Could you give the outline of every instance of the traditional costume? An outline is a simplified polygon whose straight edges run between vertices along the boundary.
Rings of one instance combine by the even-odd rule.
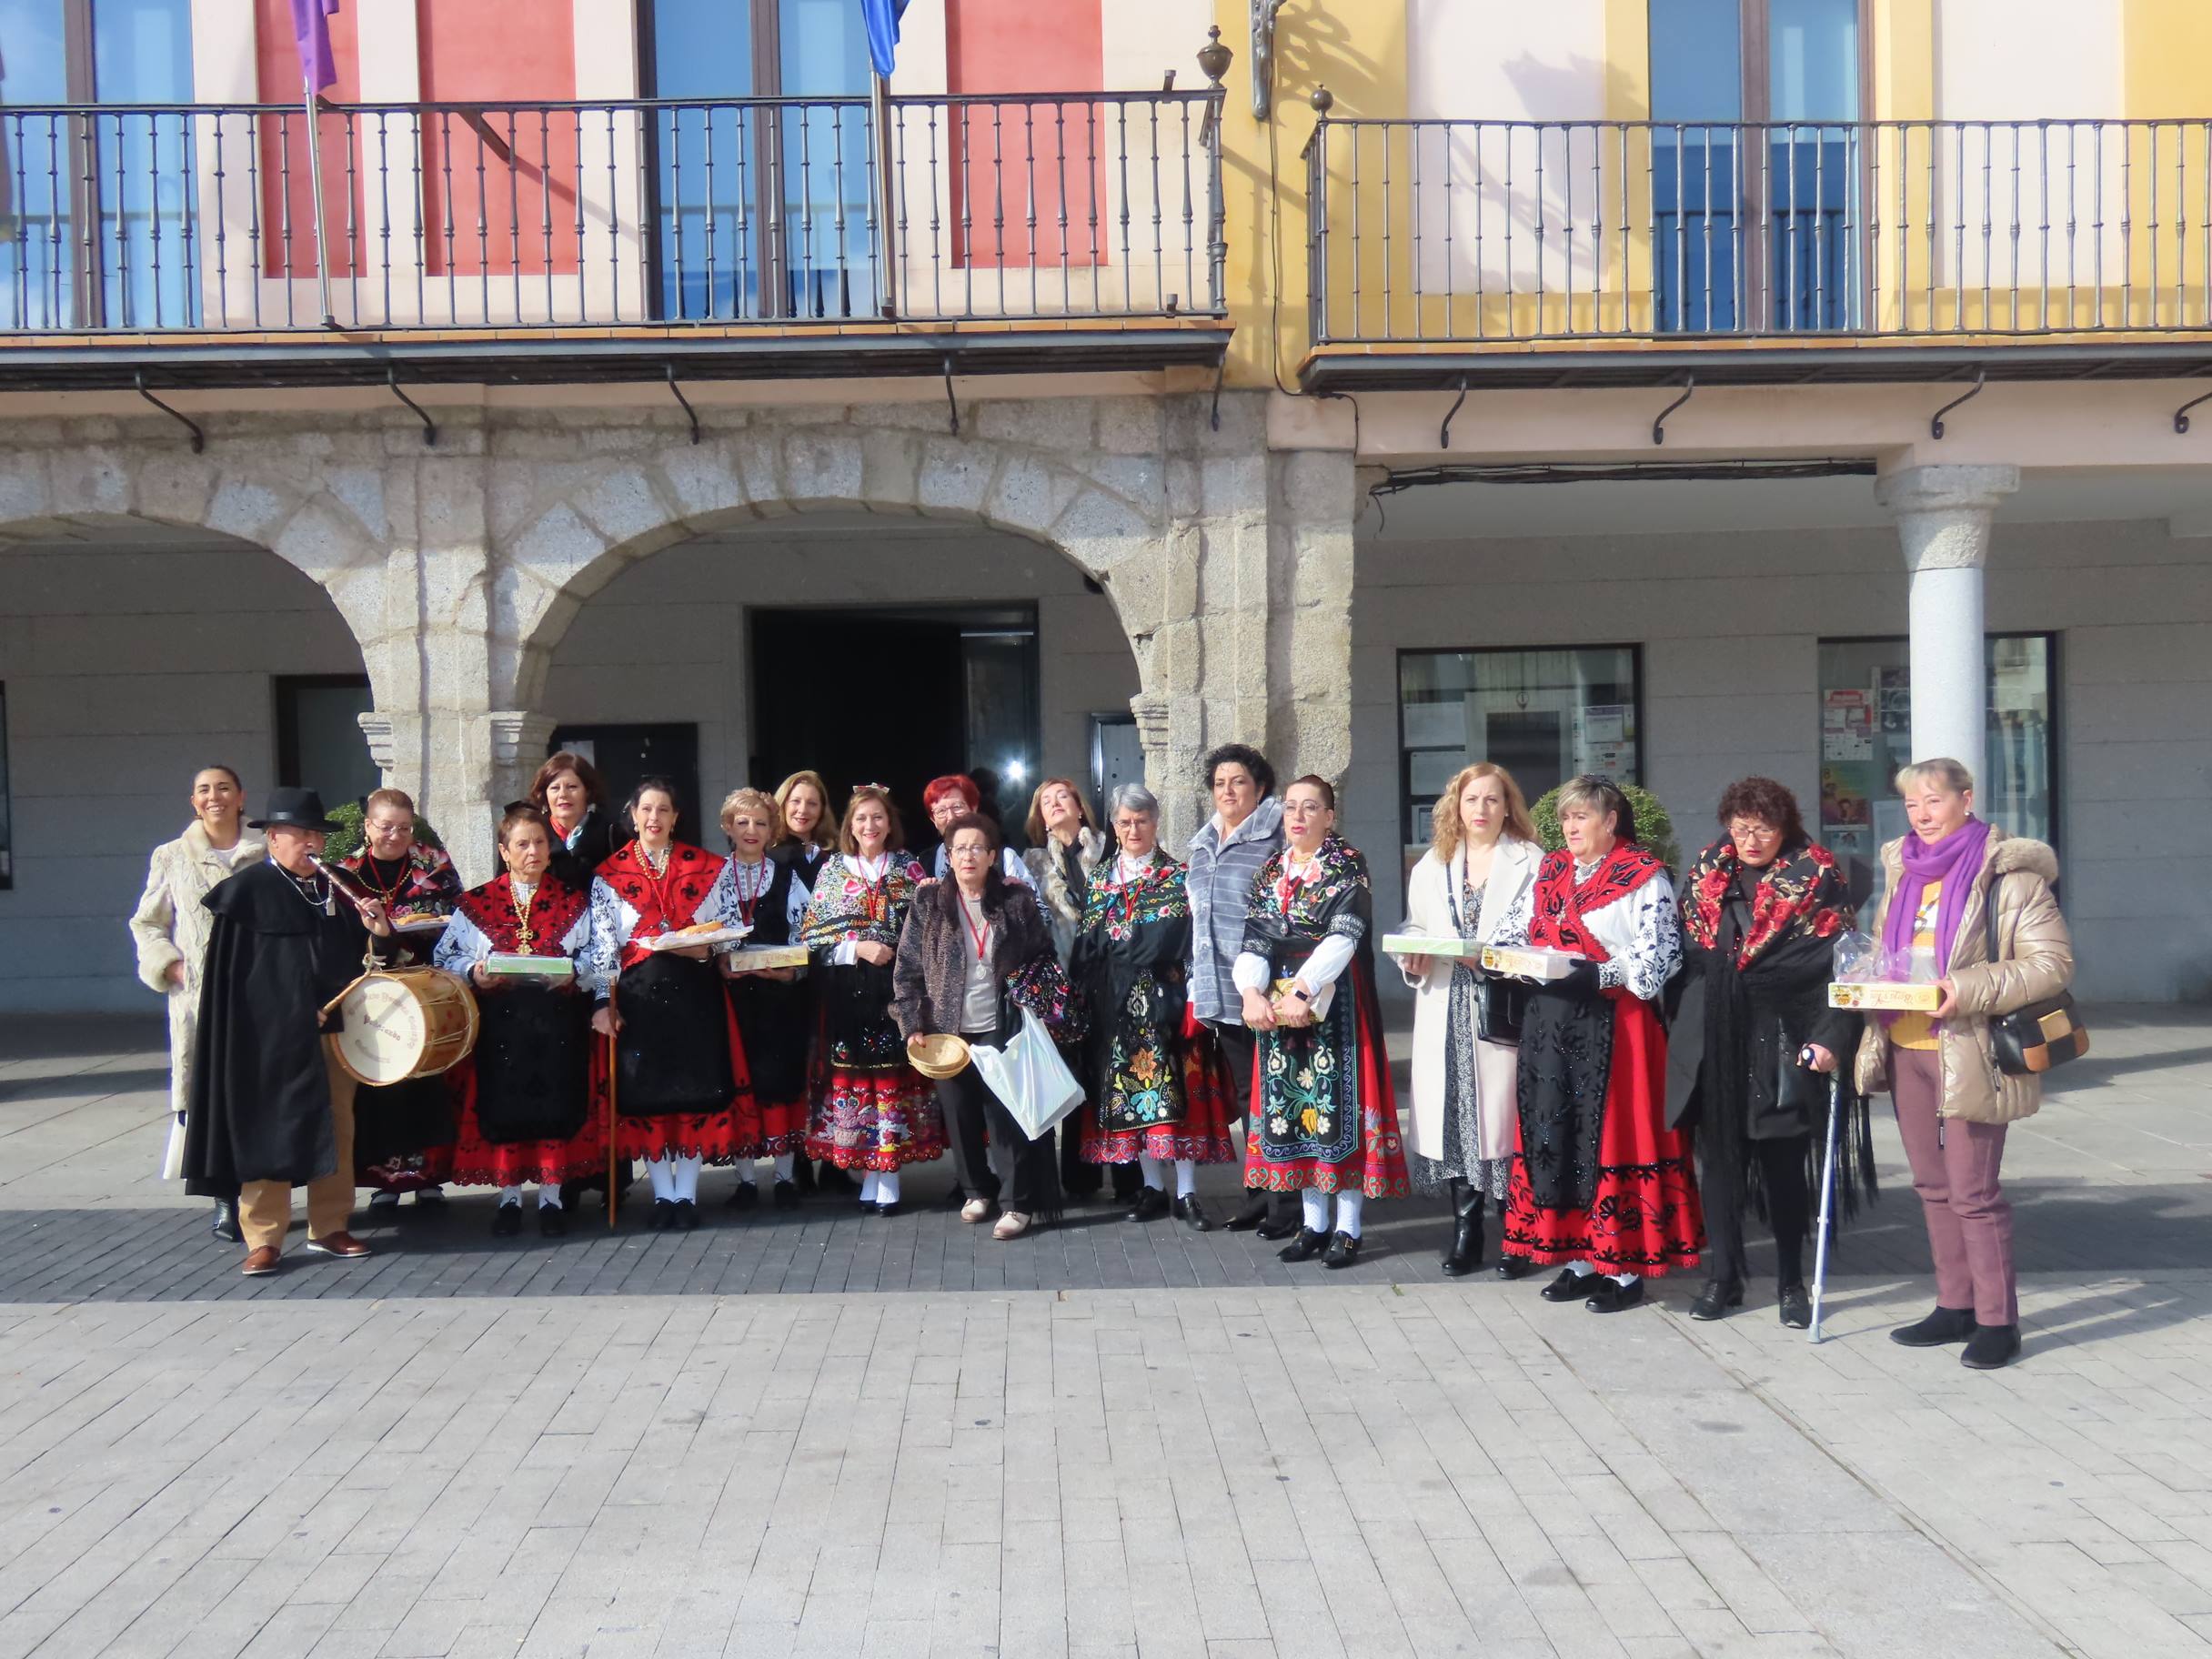
[[[821,870],[834,852],[834,848],[788,836],[769,851],[769,858],[789,868],[792,880],[790,898],[802,918]],[[802,994],[798,1004],[807,1042],[809,1111],[814,1091],[817,1061],[816,1049],[821,1029],[820,973],[810,970],[797,981]],[[805,1152],[802,1137],[801,1155],[794,1161],[794,1180],[802,1195],[817,1191],[814,1157]],[[824,1164],[823,1174],[832,1186],[850,1183],[834,1165]],[[799,941],[799,927],[793,926],[792,942]]]
[[[675,842],[657,860],[633,840],[601,864],[591,889],[591,932],[586,981],[596,1004],[612,1003],[621,1023],[611,1069],[606,1041],[592,1044],[594,1111],[612,1112],[618,1155],[648,1160],[656,1203],[649,1225],[696,1225],[697,1184],[702,1164],[733,1162],[742,1138],[739,1118],[751,1111],[749,1079],[736,1020],[714,964],[650,948],[653,939],[703,922],[735,922],[734,890],[726,860],[696,847]]]
[[[792,1183],[796,1153],[806,1144],[811,995],[804,979],[779,980],[748,973],[726,980],[727,993],[739,1027],[751,1081],[752,1111],[741,1116],[737,1157],[739,1182],[733,1202],[754,1202],[753,1161],[774,1158],[779,1202],[796,1197],[780,1190]],[[749,865],[732,858],[728,868],[738,920],[751,930],[747,944],[787,945],[797,938],[809,890],[798,880],[795,864],[767,858]]]
[[[215,888],[202,901],[214,919],[201,979],[197,1053],[191,1078],[183,1169],[189,1192],[216,1198],[237,1192],[249,1273],[272,1272],[290,1222],[292,1186],[307,1185],[309,1249],[346,1257],[368,1253],[347,1231],[354,1193],[353,1132],[354,1080],[336,1058],[338,1015],[321,1012],[358,975],[373,942],[355,908],[318,875],[302,878],[272,861],[254,864]],[[329,832],[318,796],[310,789],[279,789],[256,830],[275,824]],[[389,940],[373,940],[378,956],[389,954]]]
[[[493,1185],[502,1190],[495,1232],[518,1232],[522,1184],[538,1182],[541,1232],[564,1232],[562,1184],[595,1173],[604,1178],[608,1161],[605,1118],[590,1109],[590,1003],[578,980],[502,976],[489,990],[472,984],[479,1016],[478,1039],[471,1055],[447,1073],[457,1120],[449,1180],[463,1185]],[[567,959],[580,970],[589,952],[591,918],[588,897],[548,874],[534,886],[506,873],[465,895],[436,950],[435,966],[466,978],[492,954]]]
[[[854,947],[867,941],[895,947],[923,871],[918,861],[900,850],[868,858],[840,852],[830,857],[820,870],[801,923],[801,942],[809,946],[820,978],[821,1025],[815,1058],[807,1152],[839,1168],[890,1177],[888,1197],[880,1181],[873,1183],[876,1202],[898,1202],[898,1171],[909,1163],[936,1160],[946,1149],[944,1130],[932,1087],[909,1065],[903,1040],[892,1013],[893,966],[860,961]]]
[[[356,1095],[356,1185],[372,1189],[371,1205],[388,1203],[409,1191],[437,1196],[436,1191],[449,1176],[454,1134],[453,1108],[448,1085],[442,1076],[427,1076],[388,1085],[362,1085]],[[408,928],[448,916],[462,894],[462,883],[448,854],[418,840],[399,860],[378,860],[363,848],[337,861],[383,901],[395,927],[397,966],[430,963],[439,933]]]
[[[1588,1297],[1594,1311],[1613,1311],[1641,1300],[1641,1278],[1696,1265],[1704,1233],[1686,1136],[1665,1126],[1666,1039],[1657,1002],[1681,960],[1680,935],[1672,886],[1662,861],[1639,846],[1623,841],[1599,860],[1580,865],[1564,850],[1546,854],[1526,902],[1508,920],[1499,942],[1565,950],[1584,959],[1571,978],[1535,985],[1523,1020],[1519,1062],[1519,1123],[1503,1233],[1509,1253],[1568,1269],[1545,1292],[1554,1302]],[[1588,1284],[1593,1274],[1610,1275],[1612,1286]]]
[[[1248,1124],[1247,1183],[1275,1192],[1302,1192],[1304,1227],[1284,1259],[1303,1260],[1328,1247],[1332,1266],[1356,1258],[1364,1198],[1405,1196],[1410,1184],[1375,990],[1372,959],[1372,892],[1364,857],[1332,831],[1309,860],[1285,844],[1262,865],[1249,900],[1243,945],[1233,970],[1237,990],[1272,994],[1275,988],[1298,980],[1309,991],[1313,1021],[1302,1027],[1279,1026],[1258,1034],[1255,1085]],[[1337,1194],[1333,1240],[1328,1237],[1328,1194]]]
[[[1233,1163],[1240,1152],[1228,1121],[1233,1111],[1229,1078],[1212,1033],[1191,1014],[1188,980],[1191,923],[1184,866],[1158,848],[1137,861],[1120,852],[1092,872],[1071,959],[1070,976],[1087,1007],[1091,1032],[1082,1059],[1088,1098],[1076,1115],[1081,1157],[1091,1165],[1139,1166],[1144,1181],[1131,1219],[1146,1220],[1169,1212],[1165,1165],[1174,1165],[1174,1212],[1200,1232],[1211,1227],[1195,1193],[1195,1168],[1200,1163]]]

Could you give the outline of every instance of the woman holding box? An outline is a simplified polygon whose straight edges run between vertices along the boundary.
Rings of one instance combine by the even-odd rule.
[[[478,1038],[471,1055],[448,1074],[457,1117],[451,1180],[460,1185],[493,1184],[501,1190],[492,1232],[510,1237],[522,1230],[522,1185],[537,1182],[538,1231],[548,1238],[566,1232],[562,1183],[606,1171],[604,1121],[589,1111],[589,1010],[575,971],[589,950],[591,918],[588,895],[549,873],[555,831],[539,810],[519,804],[508,809],[498,827],[498,846],[507,872],[464,895],[436,950],[435,966],[468,979],[478,1000]],[[541,962],[551,971],[516,971]]]
[[[1557,809],[1566,850],[1545,854],[1529,894],[1501,930],[1500,945],[1525,945],[1574,959],[1563,976],[1537,981],[1523,1015],[1518,1071],[1520,1118],[1503,1242],[1507,1252],[1563,1270],[1541,1293],[1550,1302],[1582,1301],[1592,1312],[1621,1312],[1643,1301],[1644,1278],[1696,1265],[1704,1235],[1687,1136],[1665,1127],[1666,1039],[1658,1001],[1681,960],[1680,924],[1664,864],[1637,844],[1633,808],[1610,779],[1584,774],[1562,788]]]
[[[1416,994],[1412,1068],[1413,1111],[1407,1134],[1417,1179],[1427,1187],[1449,1186],[1454,1218],[1454,1232],[1441,1262],[1447,1276],[1464,1276],[1482,1265],[1484,1205],[1494,1202],[1503,1222],[1515,1134],[1519,987],[1484,975],[1475,956],[1433,957],[1402,955],[1399,970]],[[1409,879],[1407,933],[1479,944],[1497,942],[1506,919],[1526,896],[1542,855],[1521,789],[1505,769],[1485,762],[1462,769],[1434,804],[1433,843]],[[1510,1279],[1528,1271],[1525,1259],[1505,1255],[1498,1271]]]
[[[728,868],[739,920],[750,930],[743,946],[719,959],[751,1078],[753,1111],[740,1120],[737,1184],[729,1201],[734,1208],[752,1208],[759,1202],[754,1164],[762,1156],[775,1160],[774,1202],[779,1209],[796,1206],[800,1196],[794,1179],[797,1156],[805,1141],[810,1002],[798,966],[755,964],[750,949],[788,947],[795,938],[808,894],[792,863],[769,857],[781,831],[776,802],[768,793],[750,788],[735,790],[723,801],[720,821],[732,850]]]

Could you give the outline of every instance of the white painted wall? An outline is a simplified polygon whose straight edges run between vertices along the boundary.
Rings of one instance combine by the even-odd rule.
[[[1058,552],[1015,536],[880,519],[864,528],[759,533],[742,539],[693,542],[659,554],[628,569],[587,603],[555,653],[544,708],[560,722],[698,721],[702,796],[711,802],[746,780],[750,739],[748,608],[1034,601],[1039,610],[1042,756],[1046,772],[1089,777],[1088,715],[1126,711],[1138,685],[1134,659],[1109,599],[1086,591],[1081,573]],[[886,680],[895,699],[895,665]]]
[[[1906,581],[1895,534],[1885,529],[1361,544],[1353,611],[1353,762],[1347,778],[1347,833],[1369,852],[1378,878],[1377,913],[1393,922],[1403,913],[1393,804],[1397,782],[1396,652],[1401,649],[1641,642],[1644,648],[1645,782],[1669,808],[1684,849],[1698,845],[1724,784],[1755,770],[1781,779],[1809,802],[1817,785],[1818,638],[1903,633]],[[2085,997],[2154,1000],[2212,995],[2212,883],[2174,877],[2212,853],[2212,541],[2172,539],[2162,522],[2024,524],[1999,522],[1987,578],[1987,626],[1994,631],[2057,631],[2063,900],[2076,936]]]
[[[275,779],[273,675],[362,673],[358,646],[317,585],[273,555],[254,548],[134,543],[0,548],[0,683],[5,690],[15,879],[13,891],[0,891],[0,1011],[108,1010],[156,1013],[161,1004],[136,980],[126,921],[143,887],[150,849],[184,830],[192,774],[212,761],[238,769],[251,806],[260,802]]]

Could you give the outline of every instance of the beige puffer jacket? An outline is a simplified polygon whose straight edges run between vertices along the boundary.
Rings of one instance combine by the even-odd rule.
[[[2069,933],[2051,890],[2058,870],[2053,850],[2040,841],[2010,836],[1994,826],[1954,943],[1948,974],[1956,987],[1958,1012],[1939,1023],[1939,1046],[1943,1080],[1942,1115],[1974,1122],[2005,1123],[2033,1115],[2041,1104],[2039,1078],[2006,1075],[1996,1066],[1988,1017],[2012,1011],[2066,990],[2073,978],[2074,961]],[[1855,1057],[1855,1081],[1864,1094],[1886,1091],[1889,1045],[1883,1024],[1869,1017]],[[1902,877],[1902,839],[1881,849],[1886,890],[1873,933],[1879,940]],[[1997,884],[2000,961],[1988,961],[1986,909],[1993,882]]]

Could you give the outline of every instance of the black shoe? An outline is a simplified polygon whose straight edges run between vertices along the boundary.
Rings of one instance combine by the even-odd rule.
[[[1609,1275],[1596,1274],[1596,1285],[1584,1302],[1585,1309],[1595,1313],[1611,1313],[1629,1310],[1642,1303],[1644,1293],[1644,1282],[1641,1275],[1624,1286]]]
[[[889,1220],[903,1212],[904,1206],[900,1200],[880,1202],[872,1207],[878,1218]]]
[[[1961,1362],[1965,1367],[1979,1370],[1994,1370],[2008,1365],[2021,1352],[2021,1341],[2016,1324],[2002,1325],[1978,1325],[1962,1354]]]
[[[817,1191],[817,1180],[814,1161],[802,1153],[794,1158],[792,1182],[802,1198],[812,1195]]]
[[[1802,1282],[1795,1282],[1780,1285],[1778,1295],[1780,1322],[1785,1327],[1799,1330],[1810,1329],[1812,1322],[1812,1303],[1809,1292]]]
[[[442,1185],[429,1185],[417,1190],[414,1195],[415,1207],[429,1206],[435,1208],[444,1205],[447,1197]]]
[[[1541,1290],[1540,1295],[1548,1302],[1561,1303],[1584,1300],[1592,1292],[1592,1282],[1598,1275],[1576,1272],[1571,1269],[1563,1269],[1554,1280]]]
[[[1296,1236],[1291,1243],[1278,1252],[1278,1259],[1288,1263],[1302,1262],[1321,1254],[1331,1244],[1330,1234],[1306,1230],[1302,1226],[1296,1230]]]
[[[1253,1229],[1258,1238],[1271,1242],[1292,1238],[1302,1232],[1302,1222],[1294,1216],[1264,1221]]]
[[[1131,1223],[1147,1223],[1170,1214],[1171,1205],[1166,1194],[1161,1189],[1146,1186],[1137,1194],[1134,1205],[1122,1219]]]
[[[1249,1188],[1245,1204],[1224,1223],[1226,1230],[1232,1232],[1260,1231],[1267,1223],[1270,1213],[1269,1196],[1262,1191]],[[1270,1234],[1263,1232],[1262,1237],[1286,1237],[1287,1233]]]
[[[655,1198],[645,1217],[645,1225],[649,1231],[659,1232],[669,1230],[674,1221],[677,1207],[674,1200]]]
[[[1192,1231],[1202,1232],[1210,1232],[1213,1225],[1202,1207],[1196,1193],[1179,1197],[1173,1201],[1173,1213]]]
[[[1733,1309],[1742,1305],[1745,1297],[1744,1286],[1739,1282],[1713,1281],[1706,1283],[1689,1305],[1687,1312],[1692,1319],[1706,1322],[1722,1320]]]
[[[670,1225],[679,1230],[685,1232],[696,1231],[701,1222],[694,1200],[681,1199],[675,1202]]]
[[[1536,1265],[1529,1258],[1502,1253],[1494,1271],[1501,1280],[1516,1281],[1525,1277],[1534,1271]]]
[[[1339,1231],[1333,1235],[1323,1256],[1323,1266],[1329,1270],[1340,1270],[1355,1265],[1360,1252],[1361,1239]]]
[[[1977,1330],[1977,1324],[1972,1310],[1947,1309],[1939,1305],[1929,1314],[1913,1324],[1895,1329],[1890,1333],[1892,1342],[1909,1347],[1933,1347],[1968,1341]]]
[[[819,1167],[815,1190],[821,1194],[838,1196],[857,1194],[859,1188],[848,1172],[830,1162],[823,1161]]]
[[[801,1201],[800,1190],[793,1181],[779,1180],[774,1183],[771,1201],[774,1208],[783,1210],[798,1207]]]
[[[727,1202],[731,1209],[749,1210],[757,1208],[760,1200],[757,1183],[752,1181],[740,1181],[735,1187]]]
[[[518,1236],[522,1229],[522,1211],[518,1202],[502,1202],[497,1209],[491,1229],[492,1236],[504,1238]]]
[[[546,1238],[556,1238],[565,1236],[568,1230],[565,1209],[558,1205],[540,1204],[538,1208],[538,1223],[540,1235]]]
[[[210,1232],[214,1237],[233,1243],[242,1242],[242,1234],[235,1202],[228,1201],[216,1200]]]

